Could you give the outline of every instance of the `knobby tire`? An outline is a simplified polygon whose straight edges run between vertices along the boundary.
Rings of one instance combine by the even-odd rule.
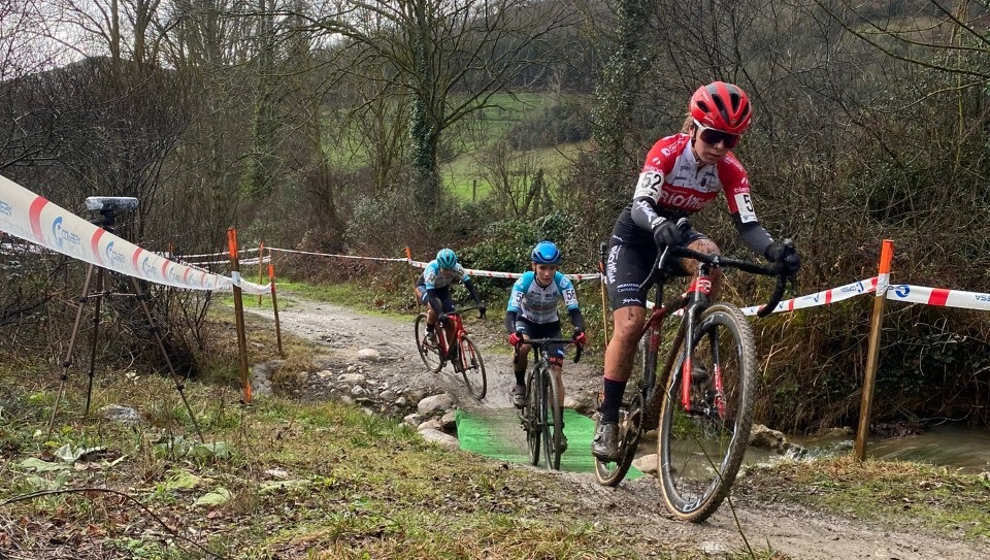
[[[749,322],[736,307],[730,304],[717,304],[708,308],[698,321],[690,344],[692,372],[697,371],[707,375],[692,374],[691,400],[693,412],[688,414],[682,406],[680,381],[683,375],[683,344],[672,351],[681,353],[667,379],[662,400],[658,442],[660,495],[664,504],[675,517],[689,522],[702,522],[715,512],[730,491],[748,445],[751,423],[757,364],[754,340]],[[721,406],[715,379],[721,379],[724,398]],[[712,446],[725,446],[713,452]],[[719,369],[714,367],[717,354]]]
[[[414,331],[417,350],[424,364],[431,372],[436,373],[440,371],[444,364],[440,357],[438,346],[428,341],[426,333],[426,325],[427,317],[425,313],[421,313],[416,317]],[[435,336],[442,336],[438,332]]]
[[[470,338],[466,334],[462,338],[460,346],[460,358],[462,361],[462,369],[461,373],[470,393],[475,399],[480,400],[486,396],[487,388],[487,381],[486,372],[483,359],[480,352]]]

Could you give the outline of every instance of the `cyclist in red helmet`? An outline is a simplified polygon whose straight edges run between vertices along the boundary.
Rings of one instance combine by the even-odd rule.
[[[606,265],[607,284],[614,315],[614,334],[607,347],[604,362],[603,393],[599,422],[592,444],[592,453],[603,460],[613,460],[617,454],[618,415],[637,342],[636,336],[646,317],[646,294],[638,287],[647,277],[659,249],[668,245],[683,245],[706,254],[719,254],[719,248],[710,238],[690,227],[683,229],[676,227],[677,221],[700,210],[714,200],[720,191],[724,192],[729,211],[742,239],[753,251],[793,273],[800,267],[800,260],[793,248],[775,241],[759,223],[752,203],[746,171],[731,151],[751,124],[752,110],[747,94],[734,84],[717,81],[698,88],[690,99],[687,117],[681,132],[659,140],[648,153],[630,204],[622,211],[615,224],[610,241]],[[697,276],[698,262],[683,258],[678,264],[684,276]],[[719,292],[721,279],[717,269],[711,276],[710,296],[714,301]]]

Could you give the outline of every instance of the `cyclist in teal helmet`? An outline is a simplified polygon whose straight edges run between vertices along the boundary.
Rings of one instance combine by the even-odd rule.
[[[520,343],[529,338],[558,338],[562,335],[557,309],[558,298],[563,300],[574,328],[573,338],[579,344],[585,344],[584,323],[573,284],[558,268],[562,257],[556,245],[550,241],[540,241],[531,252],[532,270],[523,274],[513,286],[507,307],[505,326],[509,335],[508,342],[515,348],[514,365],[516,384],[511,393],[513,405],[522,409],[526,400],[524,380],[530,346]],[[557,347],[549,350],[552,374],[557,378],[559,388],[558,401],[563,404],[563,383],[561,378],[563,358],[563,348]]]
[[[444,248],[438,251],[436,258],[429,263],[419,278],[415,290],[419,303],[427,305],[427,335],[433,337],[437,319],[440,315],[454,311],[455,307],[450,295],[450,285],[461,281],[477,304],[480,316],[484,316],[486,309],[485,305],[481,302],[476,290],[467,272],[459,263],[455,252],[449,248]],[[453,339],[453,331],[448,331],[448,341]]]

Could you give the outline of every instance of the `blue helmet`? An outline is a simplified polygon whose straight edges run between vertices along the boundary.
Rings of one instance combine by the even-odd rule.
[[[533,263],[540,264],[556,265],[560,263],[561,257],[560,251],[554,243],[550,241],[540,241],[533,249],[531,255],[531,259]]]
[[[449,248],[443,248],[436,254],[436,261],[439,268],[444,269],[453,269],[457,264],[457,257],[454,251]]]

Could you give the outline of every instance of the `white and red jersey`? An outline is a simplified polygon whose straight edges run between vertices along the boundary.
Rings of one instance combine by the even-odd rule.
[[[648,198],[654,202],[657,214],[666,218],[680,218],[697,212],[712,202],[720,191],[724,192],[729,211],[738,215],[741,225],[758,222],[752,203],[747,173],[740,163],[730,151],[715,164],[699,164],[691,148],[691,135],[680,133],[658,140],[648,153],[633,195],[632,200]],[[620,215],[612,232],[617,241],[628,243],[653,243],[652,236],[649,231],[636,225],[631,215],[632,203]]]
[[[730,213],[738,213],[742,224],[757,220],[752,204],[747,172],[731,152],[716,163],[699,165],[691,147],[691,136],[681,133],[666,137],[656,142],[648,154],[637,184],[633,198],[650,197],[656,204],[658,211],[662,214],[688,215],[700,210],[711,202],[721,190],[725,193]]]

